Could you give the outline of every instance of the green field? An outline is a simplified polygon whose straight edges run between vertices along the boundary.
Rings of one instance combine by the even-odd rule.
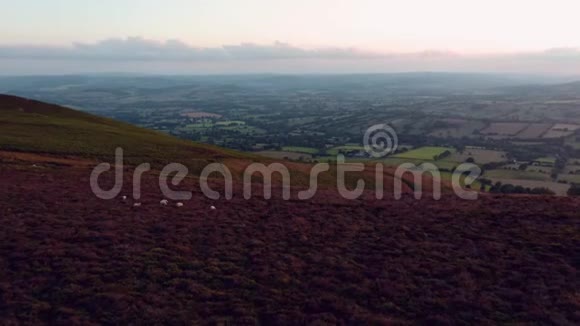
[[[321,163],[332,162],[338,161],[337,160],[337,156],[318,156],[314,158],[313,157],[313,161],[317,161]],[[354,163],[364,163],[369,162],[372,160],[368,158],[360,158],[346,157],[344,158],[345,162]]]
[[[244,125],[247,124],[243,121],[239,120],[229,120],[225,121],[220,121],[215,123],[215,125],[222,126],[240,125]]]
[[[565,181],[569,183],[571,183],[580,184],[580,175],[574,174],[559,174],[558,177],[558,181]]]
[[[402,164],[406,163],[410,163],[414,164],[418,166],[424,163],[430,163],[436,166],[437,168],[442,169],[451,170],[455,168],[458,164],[457,162],[442,160],[438,161],[428,160],[417,159],[413,159],[394,157],[389,157],[380,161],[387,166],[396,167]]]
[[[265,133],[265,130],[255,127],[246,125],[242,125],[230,124],[232,125],[228,125],[220,126],[219,130],[226,130],[233,131],[245,134],[261,134]]]
[[[556,163],[556,159],[552,157],[542,157],[535,160],[536,162],[548,164],[552,164],[552,165]]]
[[[440,172],[441,178],[444,181],[446,181],[450,183],[452,182],[453,173],[449,172]],[[474,180],[470,178],[472,182],[470,182],[470,185],[471,189],[476,190],[481,190],[481,184],[478,180]],[[460,186],[465,187],[466,182],[467,178],[465,175],[461,175],[460,180]]]
[[[53,105],[6,96],[0,96],[0,125],[2,125],[0,135],[0,150],[4,150],[71,155],[100,160],[113,161],[116,147],[121,147],[124,151],[125,162],[132,164],[149,163],[153,166],[158,166],[173,162],[179,162],[188,166],[191,173],[196,172],[210,160],[221,157],[242,158],[253,158],[253,155],[220,148],[215,146],[178,139],[160,132],[145,129],[124,123]]]
[[[288,126],[294,126],[311,123],[315,122],[318,119],[315,117],[302,117],[300,118],[292,118],[287,121]]]
[[[332,155],[334,156],[338,155],[342,150],[342,152],[355,151],[365,151],[365,150],[364,146],[356,145],[345,145],[343,146],[339,146],[331,148],[326,151],[328,155]]]
[[[319,152],[319,150],[315,148],[309,147],[289,146],[286,146],[282,147],[282,150],[288,152],[293,152],[311,154],[315,154]]]
[[[548,181],[551,179],[549,174],[534,172],[515,170],[499,169],[494,170],[489,170],[484,173],[484,178],[503,179],[514,179],[523,180],[544,181]]]
[[[434,157],[440,155],[446,151],[450,151],[451,153],[455,153],[455,149],[451,148],[443,147],[423,147],[416,149],[412,150],[402,153],[394,155],[394,157],[399,158],[413,159],[424,160],[434,160]]]
[[[187,129],[197,130],[201,130],[211,128],[214,126],[213,122],[209,121],[204,121],[200,122],[192,124],[188,124],[184,127]]]
[[[256,153],[262,156],[277,159],[284,159],[295,160],[310,161],[312,157],[310,154],[284,151],[260,151]]]

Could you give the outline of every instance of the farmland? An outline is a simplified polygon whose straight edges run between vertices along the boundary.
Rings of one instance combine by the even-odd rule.
[[[496,170],[492,170],[485,173],[485,176],[494,180],[499,179],[510,179],[538,181],[550,181],[550,174],[545,174],[527,171],[499,169]]]
[[[295,160],[302,160],[306,161],[312,159],[312,155],[310,154],[298,152],[290,151],[258,151],[260,152],[255,152],[259,155],[266,157],[284,160],[284,159]]]
[[[474,163],[482,164],[498,162],[504,162],[508,160],[506,152],[485,149],[477,148],[467,148],[462,151],[454,153],[449,159],[458,162],[464,162],[471,158]]]
[[[315,148],[306,147],[292,146],[286,146],[281,148],[283,149],[281,150],[288,152],[293,152],[311,154],[316,154],[319,150]]]
[[[182,113],[182,116],[194,119],[207,118],[221,118],[221,115],[213,113],[205,112],[184,112],[186,113]]]
[[[440,169],[449,171],[455,168],[459,163],[451,161],[445,160],[438,160],[436,161],[428,159],[417,159],[392,157],[389,157],[378,161],[387,166],[396,167],[406,163],[410,163],[419,166],[424,163],[432,164]]]
[[[561,182],[569,183],[580,184],[580,175],[578,174],[559,174],[557,178],[558,181]]]
[[[453,87],[436,75],[399,77],[370,76],[330,77],[273,76],[165,77],[159,88],[151,88],[157,79],[130,79],[130,97],[116,98],[124,81],[90,78],[86,86],[67,87],[67,96],[46,85],[52,78],[35,82],[26,92],[88,108],[102,117],[25,99],[0,95],[0,221],[0,324],[149,324],[285,325],[528,324],[580,324],[578,244],[580,240],[579,198],[574,196],[580,164],[580,152],[568,145],[579,132],[563,125],[576,123],[574,92],[566,93],[565,101],[553,103],[553,93],[522,95],[528,88],[502,88],[494,82],[476,92],[468,77]],[[351,162],[365,162],[364,171],[347,174],[347,189],[364,179],[366,190],[354,201],[336,191],[339,164],[320,176],[320,187],[313,198],[304,201],[295,195],[309,185],[311,162],[334,160],[340,152]],[[275,174],[273,197],[265,200],[259,175],[249,184],[253,197],[247,200],[242,195],[241,171],[250,163],[283,162],[292,175],[291,198],[285,199],[280,195],[281,176]],[[98,161],[112,162],[117,146],[126,149],[120,194],[112,200],[97,199],[88,179]],[[210,163],[223,163],[234,172],[233,198],[210,199],[202,192],[197,172]],[[364,151],[363,135],[370,125],[392,121],[397,133],[398,151],[378,159]],[[160,189],[159,169],[169,162],[183,162],[192,175],[172,185],[172,190],[191,191],[191,200],[159,201],[169,196]],[[471,160],[484,172],[470,187],[478,191],[476,200],[459,199],[449,183],[459,164]],[[417,201],[412,193],[419,188],[411,173],[402,176],[400,200],[394,197],[396,167],[408,162],[434,171],[412,171],[423,175],[423,198]],[[382,178],[386,192],[383,199],[375,198],[375,162],[386,164]],[[136,165],[150,161],[153,170],[141,174],[141,196],[135,196],[134,175]],[[520,130],[496,127],[502,134],[483,134],[491,122],[526,125]],[[431,198],[435,189],[430,172],[442,174],[442,199]],[[539,124],[554,126],[569,136],[545,138]],[[104,186],[117,185],[116,174],[109,170],[99,181]],[[210,178],[209,185],[222,194],[223,180]],[[7,86],[0,80],[0,88],[20,85],[29,79],[11,79]],[[451,132],[453,125],[480,125]],[[192,109],[216,115],[190,116]],[[523,133],[538,138],[517,137]]]
[[[498,135],[515,136],[521,131],[528,127],[528,125],[524,123],[508,122],[494,122],[480,132],[483,134],[488,135]]]
[[[516,138],[523,139],[537,139],[542,137],[546,132],[552,128],[552,124],[538,123],[533,123],[528,125],[525,129],[518,133]]]
[[[475,120],[453,119],[444,119],[439,121],[447,126],[443,128],[438,128],[430,133],[431,136],[442,138],[456,138],[471,137],[475,137],[476,132],[480,130],[485,127],[485,123]]]
[[[579,129],[580,127],[579,125],[571,124],[555,124],[550,130],[545,133],[543,137],[546,138],[560,138],[572,135],[575,131]]]
[[[449,152],[450,154],[455,151],[453,148],[439,147],[424,147],[415,149],[402,153],[395,155],[396,158],[412,159],[425,160],[438,160],[438,156],[439,157],[446,152]]]
[[[580,83],[527,86],[512,88],[486,81],[486,76],[453,75],[452,82],[444,75],[401,74],[396,75],[324,76],[237,76],[168,78],[158,88],[155,80],[130,77],[83,79],[56,77],[43,80],[49,86],[38,89],[33,79],[0,78],[0,88],[24,95],[81,108],[89,112],[123,121],[184,139],[282,159],[306,161],[334,161],[339,153],[345,155],[347,160],[361,162],[378,161],[367,153],[363,145],[365,130],[375,124],[389,123],[395,131],[400,145],[397,152],[382,159],[388,164],[432,162],[444,169],[451,170],[461,163],[472,161],[491,175],[503,165],[514,162],[518,165],[530,165],[539,157],[554,157],[551,167],[528,169],[517,178],[538,178],[533,172],[547,175],[555,182],[571,157],[580,157],[580,113],[577,108]],[[467,87],[476,79],[489,86]],[[118,90],[130,87],[132,96],[126,97]],[[440,157],[448,149],[450,154]],[[111,89],[110,84],[119,85]]]
[[[354,151],[359,152],[364,152],[365,150],[363,146],[357,145],[346,145],[342,146],[337,146],[330,149],[326,151],[328,155],[336,156],[337,155],[341,153]]]
[[[504,184],[508,184],[516,186],[520,186],[526,188],[545,188],[553,191],[555,195],[562,196],[566,196],[569,188],[569,185],[557,182],[550,181],[534,180],[527,178],[510,179],[508,178],[498,178],[492,177],[492,182],[500,182]]]

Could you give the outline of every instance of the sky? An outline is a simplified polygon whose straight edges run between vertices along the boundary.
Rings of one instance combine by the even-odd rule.
[[[0,0],[2,15],[0,22],[0,73],[9,74],[96,72],[105,71],[150,72],[154,73],[323,72],[459,71],[564,74],[580,74],[580,19],[576,18],[580,10],[580,1],[570,0],[311,0],[77,0]]]

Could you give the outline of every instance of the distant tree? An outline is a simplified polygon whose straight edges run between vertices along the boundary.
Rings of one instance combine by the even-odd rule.
[[[433,156],[433,160],[440,160],[447,157],[451,155],[451,152],[448,150],[445,151],[440,154],[436,155]]]
[[[542,187],[535,187],[537,188],[533,188],[530,193],[532,194],[545,195],[555,195],[555,194],[552,190]]]
[[[491,186],[490,191],[492,193],[500,193],[502,185],[502,183],[498,181],[499,182],[497,182],[493,185]]]
[[[500,191],[501,193],[508,194],[513,193],[515,192],[515,188],[514,185],[509,184],[505,184],[501,186]]]
[[[492,181],[488,179],[484,178],[481,178],[478,180],[481,185],[484,186],[490,186],[491,188],[492,184]]]
[[[571,196],[580,196],[580,185],[574,184],[569,188],[569,190],[567,192],[568,195]]]

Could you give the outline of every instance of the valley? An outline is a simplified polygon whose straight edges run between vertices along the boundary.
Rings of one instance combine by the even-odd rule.
[[[542,188],[561,196],[580,183],[572,163],[580,154],[580,114],[576,110],[580,102],[580,83],[549,83],[538,78],[537,85],[508,76],[457,74],[412,74],[329,76],[278,76],[274,75],[165,77],[94,77],[80,76],[33,78],[0,78],[0,90],[56,103],[137,125],[183,139],[220,146],[274,159],[301,162],[334,162],[338,154],[345,155],[349,161],[370,164],[380,162],[393,167],[406,162],[418,165],[425,162],[434,164],[443,172],[452,172],[459,164],[467,162],[479,165],[484,170],[485,190],[492,190],[491,184],[510,185],[525,184],[524,189]],[[380,159],[370,157],[363,147],[363,134],[368,127],[380,123],[387,123],[397,132],[398,151]],[[428,152],[434,147],[445,148],[450,152],[444,157],[436,157]]]
[[[529,162],[512,159],[510,149],[519,149],[511,138],[493,141],[494,147],[478,145],[477,138],[464,140],[472,145],[401,133],[402,143],[394,154],[380,160],[386,163],[381,175],[387,193],[382,199],[375,198],[373,159],[359,154],[364,147],[347,136],[328,138],[320,148],[308,143],[286,143],[270,152],[301,153],[306,158],[260,156],[266,148],[244,152],[201,143],[68,108],[4,94],[0,98],[0,218],[4,226],[0,231],[0,323],[121,324],[135,320],[179,324],[195,321],[205,324],[331,324],[488,323],[579,323],[578,284],[580,222],[577,212],[579,198],[567,195],[569,184],[557,183],[556,191],[544,189],[561,157],[549,151],[519,154],[533,157]],[[350,189],[363,179],[367,187],[357,199],[349,200],[336,191],[338,164],[319,176],[320,187],[312,198],[303,201],[295,195],[309,186],[309,170],[323,150],[329,161],[343,153],[349,162],[365,162],[364,170],[350,175],[345,184]],[[270,199],[258,195],[246,200],[242,195],[242,171],[252,162],[269,163],[283,162],[292,176],[291,197],[285,201],[278,176]],[[113,162],[116,147],[126,148],[120,194],[109,200],[99,199],[89,185],[90,174],[98,163]],[[389,191],[398,180],[394,167],[402,163],[434,163],[444,178],[440,200],[429,195],[434,191],[429,174],[421,174],[424,196],[419,200],[413,195],[419,179],[401,176],[402,195],[397,200]],[[233,198],[209,199],[200,189],[202,167],[220,161],[234,173]],[[487,171],[471,188],[480,192],[477,200],[463,200],[451,191],[451,172],[460,162],[479,162]],[[190,173],[171,189],[191,192],[192,198],[182,202],[168,201],[169,205],[159,204],[166,195],[160,191],[160,168],[171,162],[182,162]],[[225,112],[205,110],[186,119],[203,119],[203,124],[232,126]],[[151,171],[142,174],[139,197],[135,199],[134,174],[141,163],[151,163]],[[580,159],[570,158],[562,171],[572,177],[580,168]],[[116,173],[108,170],[98,182],[106,188],[116,184]],[[252,193],[260,194],[266,184],[259,178],[250,183]],[[224,189],[224,180],[214,176],[207,181],[214,190]],[[235,117],[237,129],[249,124],[241,117]],[[561,149],[559,142],[547,148]],[[492,180],[511,180],[500,185]]]

